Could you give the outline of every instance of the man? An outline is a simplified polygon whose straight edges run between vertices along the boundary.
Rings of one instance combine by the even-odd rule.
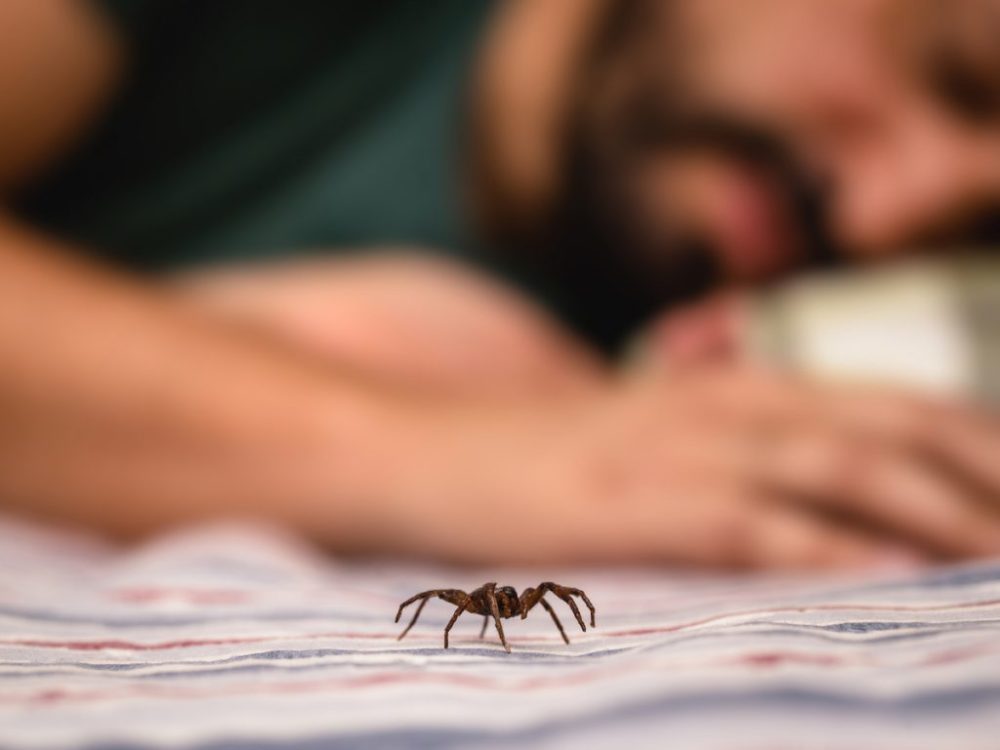
[[[806,263],[820,245],[798,209],[820,176],[830,185],[833,234],[855,253],[867,254],[958,218],[995,197],[999,129],[967,121],[924,80],[920,46],[939,26],[913,27],[901,40],[881,32],[893,0],[759,0],[750,3],[509,0],[493,9],[471,3],[103,3],[19,0],[0,8],[0,181],[10,209],[0,230],[0,492],[5,507],[130,535],[208,517],[245,514],[287,523],[342,552],[412,554],[475,562],[663,560],[749,566],[894,565],[1000,551],[1000,480],[993,460],[1000,438],[992,422],[957,405],[924,403],[904,395],[834,389],[738,369],[685,372],[663,379],[622,380],[588,347],[527,298],[444,258],[383,248],[432,244],[512,272],[591,339],[611,345],[645,314],[720,283],[757,282]],[[245,268],[225,261],[308,251],[336,256]],[[456,198],[456,142],[467,145],[468,211]],[[993,3],[968,2],[975,28],[993,18]],[[110,270],[182,272],[145,279]],[[471,80],[467,119],[457,95]],[[930,3],[926,13],[946,12],[954,4]]]

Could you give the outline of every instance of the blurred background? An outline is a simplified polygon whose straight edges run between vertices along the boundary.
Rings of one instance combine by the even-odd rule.
[[[15,209],[25,218],[135,270],[159,272],[224,261],[405,246],[466,261],[513,281],[606,351],[617,351],[648,321],[712,293],[756,290],[803,271],[866,267],[916,255],[990,254],[1000,228],[1000,4],[989,0],[757,0],[740,4],[721,0],[564,0],[333,2],[100,2],[85,4],[116,49],[115,81],[75,133],[15,192]],[[950,335],[978,339],[961,345],[964,369],[984,367],[984,326],[962,329],[968,319],[947,260],[934,271],[883,283],[914,286],[913,316],[947,315]],[[654,325],[657,353],[680,358],[738,351],[718,328],[729,314],[702,312]],[[824,286],[824,316],[851,315],[854,274],[835,290]],[[806,313],[796,304],[767,305],[764,327]],[[781,345],[799,351],[818,328],[796,324],[798,333]],[[902,325],[907,312],[867,305],[864,316],[890,315]],[[916,361],[936,358],[929,343],[906,347]],[[973,316],[982,320],[994,294],[978,294]],[[984,376],[967,373],[948,382],[981,383]]]
[[[834,564],[900,557],[890,543],[902,536],[936,554],[994,554],[1000,547],[999,478],[992,459],[1000,432],[991,410],[1000,392],[1000,0],[295,0],[21,0],[0,6],[0,406],[0,500],[33,513],[135,535],[216,516],[252,515],[292,526],[339,551],[406,553],[453,560],[538,560],[538,548],[570,560],[646,559],[752,565]],[[475,540],[469,528],[536,527],[539,538]],[[859,462],[875,466],[863,489],[848,481]],[[566,533],[565,519],[589,514],[586,535]],[[776,530],[774,543],[744,541],[758,526]],[[869,429],[884,408],[900,412],[889,428]],[[956,424],[953,433],[925,428],[943,415]],[[868,516],[856,529],[836,516],[846,514]],[[823,461],[791,454],[812,445]]]

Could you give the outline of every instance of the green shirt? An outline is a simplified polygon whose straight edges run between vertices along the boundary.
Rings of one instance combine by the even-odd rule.
[[[460,206],[459,154],[462,144],[465,86],[475,46],[492,4],[484,0],[103,0],[101,5],[120,27],[131,54],[127,78],[107,113],[77,151],[16,201],[21,213],[34,222],[137,270],[156,270],[203,262],[396,243],[417,244],[461,252],[472,246]]]

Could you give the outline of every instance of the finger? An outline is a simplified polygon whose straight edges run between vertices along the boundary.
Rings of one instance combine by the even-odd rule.
[[[1000,506],[1000,463],[995,459],[1000,452],[1000,421],[993,415],[968,405],[879,386],[822,383],[785,374],[747,368],[714,368],[689,384],[696,398],[687,399],[696,409],[700,403],[723,419],[743,421],[764,428],[823,422],[855,434],[923,451],[943,460],[966,479],[980,486],[986,498]]]
[[[1000,454],[1000,423],[993,416],[958,410],[957,413],[950,411],[935,422],[935,426],[924,433],[922,443],[933,455],[942,459],[951,467],[959,470],[981,490],[984,498],[994,508],[1000,508],[1000,463],[997,459]]]
[[[904,448],[919,451],[942,461],[965,479],[974,482],[994,498],[1000,499],[1000,464],[996,460],[1000,447],[1000,424],[995,417],[970,405],[871,387],[831,388],[819,401],[822,405],[822,411],[831,421],[863,436],[884,440]]]
[[[808,379],[784,372],[742,367],[738,368],[713,368],[688,377],[681,390],[691,409],[708,413],[727,422],[738,421],[760,428],[823,424],[833,425],[870,437],[908,443],[925,437],[932,432],[947,409],[945,405],[898,390],[853,384],[835,384]]]
[[[903,547],[889,544],[800,509],[761,503],[755,513],[747,517],[741,534],[728,540],[728,549],[720,549],[722,561],[730,565],[763,569],[827,569],[908,568],[916,566],[922,561],[920,557]]]
[[[710,367],[682,373],[674,378],[672,393],[684,395],[678,406],[687,405],[692,411],[712,414],[725,418],[753,421],[762,420],[788,420],[799,419],[805,414],[815,414],[818,407],[818,397],[834,390],[833,386],[822,386],[812,381],[784,372],[739,366],[733,367]]]
[[[669,496],[685,500],[670,503],[670,514],[663,514],[663,504],[650,503],[659,513],[637,513],[627,506],[619,508],[614,521],[627,522],[628,534],[614,534],[628,539],[628,549],[633,558],[669,560],[698,565],[743,568],[891,568],[914,567],[925,559],[919,552],[899,543],[887,543],[868,532],[838,525],[811,509],[775,503],[752,489],[748,482],[727,482],[717,472],[698,481],[675,483]],[[604,523],[605,534],[612,524]]]
[[[835,433],[810,430],[773,438],[770,445],[758,451],[756,459],[747,468],[756,479],[770,487],[824,507],[846,512],[935,552],[947,555],[985,555],[1000,552],[1000,515],[985,510],[968,488],[911,453],[871,442],[845,439]]]

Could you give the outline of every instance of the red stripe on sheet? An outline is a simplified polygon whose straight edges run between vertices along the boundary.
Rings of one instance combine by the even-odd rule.
[[[0,645],[13,645],[40,648],[47,648],[89,651],[116,650],[152,651],[209,646],[231,645],[296,640],[311,640],[332,638],[381,640],[397,638],[398,634],[348,631],[344,632],[332,632],[246,637],[229,637],[190,639],[145,643],[121,640],[86,641],[76,640],[4,639],[0,639]]]
[[[0,705],[87,703],[87,702],[144,699],[190,700],[195,701],[254,695],[314,693],[318,691],[333,692],[347,692],[393,685],[418,684],[436,684],[475,689],[511,692],[569,686],[593,681],[609,674],[609,669],[548,678],[536,678],[516,680],[507,683],[491,678],[465,673],[403,672],[386,672],[342,679],[276,683],[231,683],[215,689],[178,687],[174,685],[132,684],[125,688],[114,690],[75,690],[66,688],[48,689],[22,695],[0,694]],[[612,669],[610,673],[633,670]],[[197,677],[197,671],[191,675]]]
[[[789,665],[803,665],[829,667],[843,665],[849,662],[856,663],[854,659],[845,659],[841,656],[829,654],[817,654],[789,652],[761,652],[743,655],[726,663],[731,664],[762,668],[770,668]]]
[[[599,668],[582,669],[574,673],[507,680],[460,672],[392,671],[337,679],[266,683],[230,683],[212,688],[134,683],[115,690],[101,690],[54,688],[23,694],[0,694],[0,705],[46,705],[143,699],[200,701],[254,695],[289,695],[321,692],[349,692],[395,685],[444,685],[479,690],[513,693],[575,687],[611,678],[620,678],[635,672],[649,672],[650,663],[633,660]],[[746,654],[734,660],[715,663],[724,667],[742,663],[752,667],[794,663],[832,668],[857,666],[858,659],[819,656],[789,652],[762,652],[758,654]],[[948,664],[996,653],[985,647],[949,653]],[[656,665],[657,670],[675,676],[682,670],[701,670],[707,665],[663,662]],[[918,664],[924,667],[938,666],[938,660],[933,656]],[[195,678],[199,677],[197,671],[189,673]]]
[[[5,640],[0,640],[0,643],[31,647],[46,648],[58,648],[85,651],[116,650],[148,651],[203,646],[212,646],[260,642],[271,638],[239,638],[190,639],[146,644],[120,640],[90,641],[48,641],[27,639]]]
[[[87,641],[78,640],[0,639],[0,644],[45,648],[57,648],[86,651],[119,650],[152,651],[205,646],[231,645],[293,640],[343,639],[348,640],[395,640],[399,634],[395,632],[328,631],[319,633],[285,634],[259,637],[186,639],[170,641],[145,643],[121,640]],[[806,607],[778,607],[719,614],[695,620],[669,625],[598,631],[601,637],[630,637],[678,632],[729,619],[772,614],[849,611],[903,612],[948,611],[980,609],[1000,605],[1000,598],[968,603],[921,606],[888,606],[844,604],[818,605]],[[408,638],[410,643],[430,640],[430,633],[423,636],[416,632]],[[536,636],[532,639],[543,640],[556,640],[554,636]],[[432,637],[439,638],[441,634],[437,633]]]

